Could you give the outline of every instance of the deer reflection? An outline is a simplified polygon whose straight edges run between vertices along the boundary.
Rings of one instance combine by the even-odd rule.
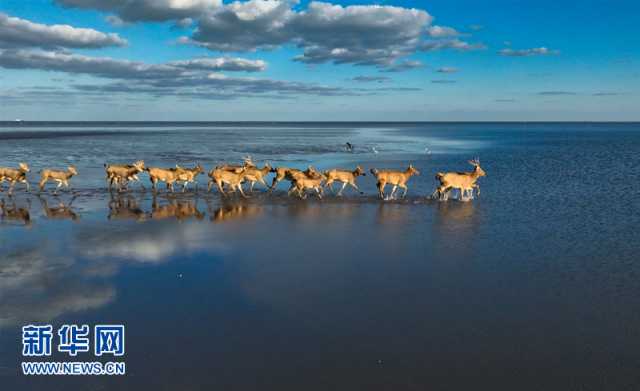
[[[377,208],[376,219],[377,223],[386,226],[406,226],[411,217],[413,212],[413,208],[407,205],[395,204],[380,203]]]
[[[262,206],[242,202],[232,203],[224,203],[216,208],[214,208],[210,201],[207,201],[207,205],[210,216],[210,220],[217,223],[230,221],[233,220],[244,219],[254,217],[262,213],[263,209]]]
[[[454,226],[463,223],[471,223],[474,217],[476,207],[471,203],[439,203],[436,205],[437,215],[441,224]]]
[[[134,196],[127,194],[120,194],[114,195],[112,194],[108,205],[109,209],[108,220],[134,220],[138,222],[142,222],[147,220],[150,215],[139,206],[138,202]]]
[[[3,197],[0,201],[0,221],[14,221],[22,223],[25,227],[31,227],[32,223],[29,210],[31,205],[29,199],[27,199],[28,207],[20,207],[16,205],[15,199],[10,198],[11,203],[10,205],[6,203]]]
[[[76,197],[74,195],[66,205],[63,201],[56,197],[58,203],[56,206],[50,207],[47,200],[44,196],[40,195],[38,197],[42,206],[43,212],[47,219],[56,219],[60,220],[69,219],[73,221],[79,220],[79,216],[72,208],[72,204]]]
[[[154,194],[152,201],[152,211],[150,215],[151,219],[157,220],[161,220],[175,217],[179,222],[194,217],[198,220],[202,220],[204,218],[205,214],[198,209],[197,204],[197,199],[187,199],[179,200],[175,198],[170,198],[166,204],[159,204],[155,195]]]

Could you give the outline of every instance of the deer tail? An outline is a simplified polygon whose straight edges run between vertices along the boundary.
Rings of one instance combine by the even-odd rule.
[[[435,175],[435,179],[438,180],[439,180],[443,177],[444,177],[445,174],[441,172],[439,172]]]
[[[377,175],[379,171],[375,168],[373,168],[369,171],[374,175]]]

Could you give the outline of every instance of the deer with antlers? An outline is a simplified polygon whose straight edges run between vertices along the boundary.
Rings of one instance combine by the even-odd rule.
[[[467,162],[475,167],[472,172],[459,172],[437,173],[435,178],[441,183],[432,194],[432,198],[437,198],[440,200],[448,200],[449,192],[454,188],[459,190],[460,193],[459,198],[460,201],[465,201],[469,200],[469,196],[473,199],[473,190],[476,189],[479,196],[480,190],[479,186],[476,182],[481,177],[486,176],[485,172],[480,166],[479,158],[476,158]]]

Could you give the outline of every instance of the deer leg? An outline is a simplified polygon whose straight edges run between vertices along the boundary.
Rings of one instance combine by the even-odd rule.
[[[349,182],[349,185],[352,187],[357,191],[362,194],[363,194],[363,193],[356,184],[355,182]]]
[[[332,178],[331,180],[328,180],[325,184],[325,186],[329,187],[330,190],[332,194],[334,194],[334,190],[332,186],[333,182]]]
[[[255,181],[251,181],[250,186],[250,193],[253,193],[253,189],[255,184]]]
[[[388,199],[392,200],[393,198],[394,200],[396,189],[397,191],[397,185],[393,185],[393,187]]]
[[[404,191],[402,197],[403,198],[405,198],[408,190],[408,186],[407,188],[406,184],[400,184],[402,185],[398,185],[404,189]]]
[[[26,179],[24,182],[26,186],[26,191],[29,192],[30,192],[30,185],[28,181]]]
[[[13,190],[15,185],[15,181],[12,181],[9,187],[8,193],[9,195],[13,194]]]
[[[342,193],[345,188],[347,184],[347,182],[344,182],[342,186],[337,195],[338,196],[342,196]]]
[[[459,188],[459,200],[462,201],[466,201],[466,190],[463,188]]]
[[[316,187],[315,190],[319,199],[322,199],[321,190],[320,192],[319,188]]]
[[[288,190],[287,195],[290,196],[294,190],[294,189],[297,190],[297,189],[294,183],[292,181],[290,188]]]
[[[260,177],[259,182],[263,185],[268,189],[268,185],[267,184],[263,178],[261,178]]]
[[[238,183],[237,187],[242,197],[247,198],[248,198],[243,191],[241,184],[242,183]]]
[[[377,185],[379,193],[379,197],[382,199],[384,199],[384,189],[386,185],[386,183],[382,182],[378,182]]]
[[[269,192],[272,192],[277,184],[278,182],[278,181],[277,177],[274,177],[272,181],[272,183],[270,187],[269,188]]]
[[[216,181],[216,184],[219,191],[222,196],[227,196],[227,195],[224,191],[222,184],[220,181]]]

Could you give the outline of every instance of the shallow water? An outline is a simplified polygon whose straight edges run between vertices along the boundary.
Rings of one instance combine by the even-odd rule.
[[[149,125],[115,124],[19,126],[5,124],[0,130],[0,166],[28,160],[34,172],[43,167],[75,164],[81,174],[72,181],[74,192],[25,194],[20,188],[12,198],[1,192],[4,213],[0,229],[0,383],[8,389],[319,389],[402,389],[635,390],[640,384],[640,245],[637,232],[640,222],[640,124],[492,124],[227,124]],[[203,164],[207,169],[221,161],[238,161],[248,153],[261,163],[324,169],[333,165],[400,168],[412,162],[422,173],[410,180],[407,200],[379,202],[371,175],[358,179],[364,196],[347,189],[343,198],[295,200],[284,196],[285,184],[271,197],[260,188],[248,201],[204,192],[202,176],[199,191],[172,195],[138,188],[121,195],[105,192],[102,163],[144,159],[148,165]],[[30,378],[19,375],[21,326],[32,322],[67,323],[121,323],[127,326],[126,377]],[[465,161],[478,155],[488,177],[481,179],[482,196],[470,202],[428,200],[438,171],[471,169]],[[346,140],[357,146],[353,154],[342,150]]]

